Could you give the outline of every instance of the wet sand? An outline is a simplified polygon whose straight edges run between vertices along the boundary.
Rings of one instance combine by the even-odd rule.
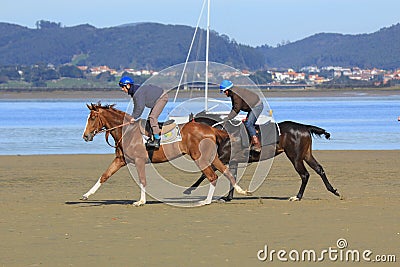
[[[330,181],[345,198],[340,200],[325,189],[319,176],[310,170],[311,176],[303,200],[299,202],[288,202],[288,198],[296,194],[301,181],[283,154],[275,159],[267,179],[252,197],[242,197],[229,203],[214,203],[208,206],[196,208],[179,208],[153,201],[142,207],[132,207],[131,202],[139,198],[139,188],[130,177],[127,167],[115,174],[89,201],[79,201],[80,196],[89,189],[113,159],[113,155],[58,155],[36,156],[0,156],[0,237],[0,266],[268,266],[283,265],[310,266],[309,262],[280,262],[275,254],[272,262],[268,259],[264,262],[257,260],[257,252],[267,245],[269,250],[315,250],[318,254],[325,249],[336,248],[337,239],[346,238],[349,250],[372,250],[371,260],[377,255],[395,255],[400,262],[400,198],[400,151],[315,151],[314,155],[324,167]],[[348,263],[338,260],[332,262],[326,254],[324,261],[311,265],[366,266],[366,261]],[[194,177],[182,177],[182,184],[191,185]],[[395,263],[387,263],[380,266],[395,266]],[[246,176],[239,184],[246,185]]]

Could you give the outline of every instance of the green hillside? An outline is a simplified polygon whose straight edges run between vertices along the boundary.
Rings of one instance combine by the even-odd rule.
[[[30,65],[40,63],[58,65],[72,62],[76,64],[92,66],[106,65],[113,68],[143,68],[159,70],[169,66],[184,62],[187,55],[194,31],[192,27],[176,25],[165,25],[153,23],[145,23],[116,27],[98,29],[89,25],[81,25],[73,27],[61,27],[52,23],[46,23],[37,29],[31,29],[12,24],[0,23],[0,65]],[[226,36],[211,31],[210,38],[210,60],[235,66],[236,68],[258,69],[264,67],[264,58],[260,52],[248,46],[235,43]],[[191,60],[205,60],[205,30],[199,30],[197,40],[202,40],[202,45],[194,44]]]
[[[266,59],[266,63],[268,67],[295,68],[300,68],[306,66],[333,66],[371,68],[395,69],[400,67],[400,24],[396,24],[388,28],[384,28],[372,34],[350,35],[327,33],[316,34],[312,36],[299,41],[275,48],[264,46],[256,49],[263,53]]]
[[[62,27],[60,23],[44,21],[39,21],[36,30],[8,23],[0,23],[0,66],[50,64],[57,66],[68,63],[79,65],[96,66],[105,65],[116,69],[131,68],[160,70],[185,61],[194,30],[192,27],[179,25],[166,25],[154,23],[139,23],[116,27],[104,28],[96,28],[90,25],[82,25],[71,27]],[[380,30],[372,34],[347,35],[332,33],[319,33],[299,41],[276,47],[263,46],[259,47],[253,47],[237,43],[225,35],[212,31],[210,38],[210,60],[226,64],[239,69],[255,70],[269,68],[290,68],[299,69],[305,66],[332,66],[393,69],[400,67],[400,23]],[[205,31],[200,29],[196,40],[202,41],[195,43],[190,60],[205,60]]]

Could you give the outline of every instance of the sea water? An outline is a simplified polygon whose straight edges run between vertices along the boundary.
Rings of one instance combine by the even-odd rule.
[[[400,149],[400,122],[396,120],[400,115],[400,95],[380,97],[325,97],[271,98],[266,100],[273,111],[274,119],[278,122],[288,120],[314,125],[325,129],[331,133],[331,141],[320,138],[313,138],[313,149],[318,150],[395,150]],[[0,155],[70,154],[99,154],[114,153],[114,149],[106,144],[103,134],[96,136],[93,142],[85,142],[82,137],[89,111],[86,106],[87,100],[74,99],[76,100],[0,100]],[[130,113],[132,108],[129,99],[109,99],[101,102],[110,104],[115,103],[117,108]],[[169,113],[178,103],[169,102],[163,112],[160,119],[165,119]]]

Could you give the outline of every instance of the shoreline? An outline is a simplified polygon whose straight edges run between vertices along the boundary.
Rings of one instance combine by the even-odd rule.
[[[101,90],[97,91],[93,90],[53,90],[49,89],[49,91],[0,91],[0,101],[5,100],[9,101],[16,100],[63,100],[86,99],[129,99],[131,98],[116,88],[116,91],[108,90]],[[373,88],[367,89],[291,89],[281,89],[263,90],[264,96],[267,98],[292,97],[370,97],[400,95],[400,88],[397,87],[393,88],[387,88],[377,89]],[[200,91],[195,91],[189,92],[185,91],[181,91],[178,98],[187,98],[202,97],[205,95]],[[216,91],[209,91],[209,98],[221,98],[221,94]]]

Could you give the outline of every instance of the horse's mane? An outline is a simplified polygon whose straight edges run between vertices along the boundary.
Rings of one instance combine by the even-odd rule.
[[[102,105],[100,101],[95,104],[91,103],[91,107],[96,110],[100,108],[103,109],[114,109],[115,111],[115,105],[117,104],[110,104]]]
[[[101,109],[110,111],[111,112],[118,115],[124,117],[126,116],[130,117],[130,115],[123,111],[119,110],[115,108],[116,104],[107,104],[103,105],[100,101],[95,104],[91,103],[90,107],[88,104],[88,106],[91,110],[98,111]]]

